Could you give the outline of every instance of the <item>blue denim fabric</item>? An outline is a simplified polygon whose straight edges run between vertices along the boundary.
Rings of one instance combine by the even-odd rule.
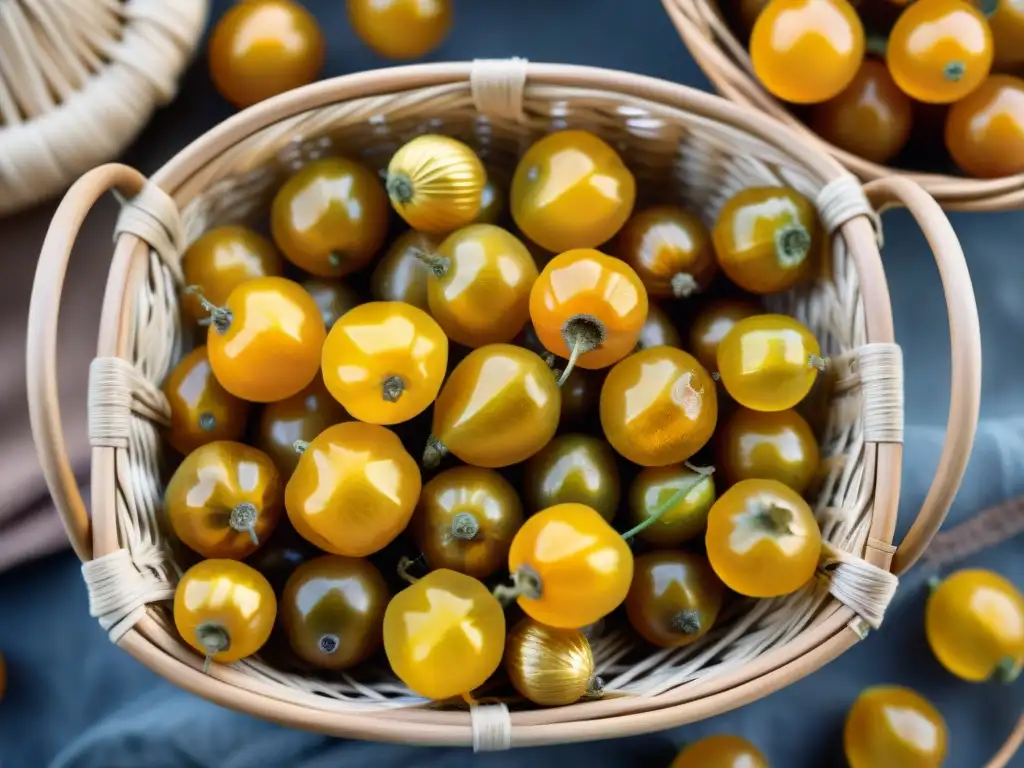
[[[936,664],[923,639],[923,579],[908,574],[882,629],[821,671],[767,698],[730,713],[666,733],[624,740],[473,756],[468,750],[423,749],[336,740],[286,729],[220,708],[172,687],[113,646],[87,612],[85,591],[75,558],[65,553],[0,576],[0,646],[9,664],[8,693],[0,705],[0,768],[338,768],[352,766],[590,766],[668,765],[677,743],[717,731],[743,734],[757,743],[777,768],[825,768],[842,765],[840,738],[844,713],[863,686],[896,682],[918,688],[942,710],[951,730],[950,768],[979,768],[1005,738],[1024,704],[1024,686],[969,685],[956,680]],[[486,0],[456,0],[456,23],[450,40],[430,60],[521,55],[536,61],[566,61],[630,70],[707,87],[656,0]],[[1024,331],[1024,286],[1020,269],[1024,214],[958,215],[952,219],[968,255],[981,312],[985,359],[983,421],[968,475],[947,525],[961,522],[983,508],[1024,491],[1024,370],[1020,340]],[[904,349],[907,375],[907,430],[899,533],[906,531],[933,477],[942,442],[949,389],[949,349],[941,287],[924,240],[906,213],[886,214],[886,270],[895,305],[897,337]],[[231,112],[213,93],[200,55],[175,104],[163,111],[126,160],[150,172],[188,142]],[[352,38],[340,0],[306,1],[321,21],[329,40],[328,74],[335,75],[384,65]],[[1024,586],[1024,542],[1018,537],[967,562],[997,570]],[[218,16],[229,3],[219,0],[213,10]]]

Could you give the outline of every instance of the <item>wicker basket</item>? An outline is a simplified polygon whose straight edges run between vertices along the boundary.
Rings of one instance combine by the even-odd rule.
[[[178,80],[198,42],[206,22],[209,0],[8,0],[0,12],[0,215],[11,213],[59,193],[85,171],[120,154],[143,128],[153,111],[173,99]]]
[[[964,471],[976,429],[980,389],[980,337],[970,276],[952,228],[934,200],[908,179],[883,179],[863,187],[835,161],[765,116],[680,85],[613,71],[511,60],[412,66],[351,75],[298,89],[238,114],[194,142],[148,180],[123,164],[91,170],[73,186],[56,212],[42,251],[31,303],[28,371],[33,429],[47,481],[83,566],[93,613],[119,646],[173,682],[217,703],[289,725],[348,737],[436,745],[469,745],[482,750],[614,737],[667,728],[721,713],[781,688],[838,656],[880,623],[898,574],[915,562],[945,517]],[[815,505],[825,537],[834,547],[811,586],[789,597],[756,602],[691,647],[644,655],[625,632],[611,630],[592,641],[605,692],[604,698],[555,709],[518,709],[495,703],[460,710],[430,705],[387,676],[312,678],[275,670],[257,658],[202,671],[202,660],[176,636],[167,608],[180,569],[169,558],[160,529],[162,426],[169,410],[158,386],[183,349],[178,319],[179,258],[185,246],[211,226],[261,216],[282,177],[307,159],[327,153],[346,153],[380,169],[403,141],[427,130],[455,135],[475,145],[490,167],[509,169],[534,138],[564,126],[590,128],[620,148],[644,189],[664,199],[686,199],[710,219],[726,195],[748,184],[788,184],[817,200],[821,217],[834,236],[828,277],[780,299],[780,308],[801,318],[818,334],[833,374],[822,446],[829,470]],[[951,324],[952,400],[946,443],[933,487],[899,549],[892,545],[901,475],[903,401],[901,352],[894,339],[892,308],[878,248],[875,209],[905,204],[927,234],[945,287]],[[57,400],[56,345],[61,286],[74,240],[92,204],[111,189],[123,198],[90,387],[90,436],[93,447],[91,522],[66,457]]]
[[[834,146],[819,137],[789,111],[788,107],[763,88],[756,78],[748,52],[719,11],[719,4],[714,0],[662,0],[665,8],[692,56],[718,91],[732,101],[755,108],[781,121],[804,138],[810,138],[863,180],[869,181],[897,174],[908,177],[920,185],[948,210],[983,211],[1009,210],[1024,207],[1024,174],[995,179],[975,179],[958,176],[911,172],[886,167],[866,160]]]

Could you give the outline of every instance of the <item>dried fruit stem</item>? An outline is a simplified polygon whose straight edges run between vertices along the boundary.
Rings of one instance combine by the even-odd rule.
[[[398,401],[405,389],[405,382],[401,376],[393,375],[387,377],[382,384],[382,397],[385,401],[393,403]]]
[[[216,622],[205,622],[196,627],[196,638],[206,653],[202,672],[207,673],[214,656],[218,653],[228,650],[231,644],[229,634],[224,626]]]
[[[511,573],[512,585],[497,585],[492,594],[504,605],[512,602],[522,595],[531,599],[539,599],[542,594],[542,584],[539,574],[527,566],[521,566]]]
[[[674,632],[686,635],[693,635],[699,633],[702,625],[700,615],[697,611],[691,610],[681,610],[671,618],[669,625]]]
[[[293,444],[293,448],[297,453],[301,454],[305,452],[308,448],[310,444],[308,441],[300,440],[296,440]]]
[[[459,512],[454,516],[452,520],[450,533],[453,538],[465,541],[469,541],[473,539],[478,535],[480,528],[478,520],[472,513],[466,512]]]
[[[404,173],[388,173],[385,184],[388,195],[394,200],[401,204],[405,204],[411,201],[414,196],[414,186],[412,181],[409,176]]]
[[[427,440],[423,455],[422,462],[423,466],[428,469],[436,469],[445,455],[449,452],[446,446],[434,435],[430,435]]]
[[[229,518],[229,526],[236,531],[241,532],[248,533],[253,543],[258,546],[260,542],[255,531],[255,525],[258,515],[258,510],[254,504],[247,502],[243,502],[232,508]]]
[[[693,276],[687,273],[680,273],[674,274],[671,280],[671,287],[673,296],[678,299],[687,298],[699,291],[699,285]]]
[[[801,264],[806,258],[809,252],[811,244],[810,234],[802,224],[794,222],[778,228],[775,234],[776,256],[780,265],[786,268],[793,268]]]
[[[440,278],[445,276],[451,268],[451,260],[443,256],[439,256],[417,248],[414,248],[409,251],[430,269],[434,276]]]
[[[419,579],[411,575],[409,572],[413,562],[410,558],[403,556],[399,561],[396,568],[397,573],[402,579],[410,584],[414,584],[418,582]]]
[[[203,309],[209,313],[209,322],[215,327],[217,331],[223,334],[228,330],[233,319],[231,311],[225,308],[216,306],[208,300],[203,295],[201,287],[197,285],[192,285],[185,288],[185,293],[196,297]]]
[[[562,330],[562,336],[566,345],[571,351],[569,360],[558,381],[559,387],[564,383],[577,363],[579,357],[599,347],[606,337],[606,331],[602,322],[592,315],[580,314],[569,318],[565,323]]]

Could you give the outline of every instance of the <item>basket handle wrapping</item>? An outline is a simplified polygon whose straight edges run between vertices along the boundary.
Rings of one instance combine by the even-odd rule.
[[[87,216],[97,201],[108,191],[117,190],[127,199],[137,196],[148,183],[146,177],[129,166],[113,163],[100,166],[86,173],[70,187],[53,216],[42,246],[32,289],[27,332],[27,387],[31,429],[46,482],[75,552],[82,561],[92,560],[91,524],[82,495],[68,458],[60,412],[57,378],[57,340],[60,300],[68,264],[74,243]]]
[[[952,226],[938,203],[917,184],[905,178],[892,176],[866,183],[864,190],[873,207],[880,212],[896,205],[904,205],[920,226],[933,253],[943,286],[949,318],[952,362],[951,368],[950,405],[945,440],[934,479],[915,520],[893,556],[892,571],[897,574],[906,571],[918,560],[944,520],[963,478],[973,445],[979,417],[981,385],[981,345],[978,312],[971,280],[963,252]]]

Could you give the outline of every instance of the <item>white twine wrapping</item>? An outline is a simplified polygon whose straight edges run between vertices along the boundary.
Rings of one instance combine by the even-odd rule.
[[[473,752],[501,751],[511,749],[512,722],[508,708],[505,704],[499,704],[475,705],[470,708]]]

